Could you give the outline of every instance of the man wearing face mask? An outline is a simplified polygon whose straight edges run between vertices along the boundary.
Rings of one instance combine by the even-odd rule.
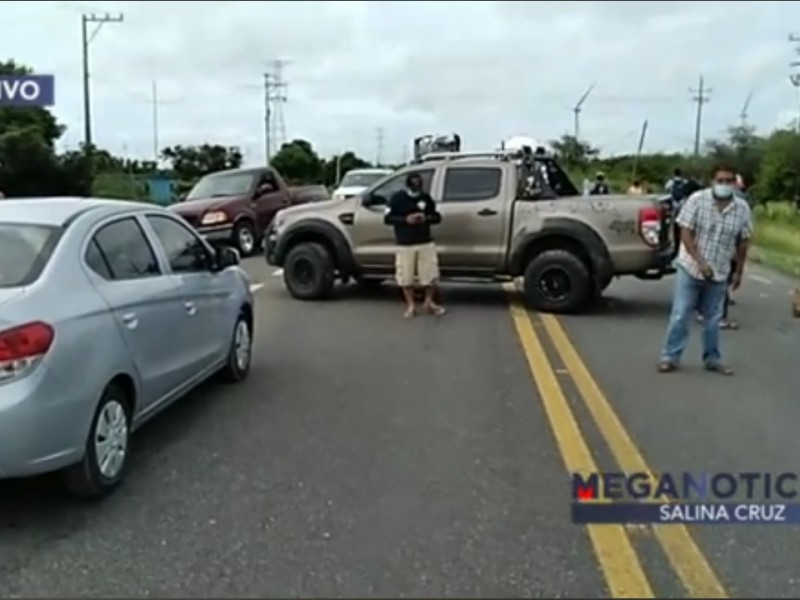
[[[688,339],[690,322],[695,308],[699,307],[703,325],[703,360],[706,370],[727,375],[733,374],[732,370],[723,363],[719,347],[720,323],[723,313],[723,302],[729,285],[734,290],[740,286],[752,229],[751,213],[748,203],[734,193],[735,172],[726,166],[714,169],[712,187],[695,193],[686,201],[677,218],[681,233],[681,245],[676,263],[676,281],[670,318],[658,368],[663,374],[677,369]],[[736,265],[732,273],[733,261]]]
[[[441,216],[429,194],[424,191],[421,176],[417,173],[410,173],[406,179],[406,187],[392,196],[387,207],[384,220],[387,225],[393,226],[397,246],[395,276],[406,303],[405,318],[413,317],[416,313],[414,290],[415,279],[418,279],[425,292],[424,306],[432,315],[440,316],[446,312],[436,301],[436,284],[439,278],[438,257],[431,233],[431,226],[441,222]]]

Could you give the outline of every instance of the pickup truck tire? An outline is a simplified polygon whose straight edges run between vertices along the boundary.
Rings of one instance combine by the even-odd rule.
[[[524,289],[526,298],[533,309],[547,313],[567,313],[576,312],[591,302],[594,294],[594,285],[590,271],[581,258],[568,250],[553,249],[542,252],[531,259],[524,272]]]
[[[258,250],[258,243],[254,225],[249,221],[243,220],[238,222],[234,228],[233,235],[233,244],[239,252],[242,257],[248,257]]]
[[[284,282],[288,290],[293,297],[302,300],[318,300],[328,298],[332,293],[335,283],[336,272],[333,258],[325,247],[319,244],[305,241],[290,249],[286,258],[283,269]]]

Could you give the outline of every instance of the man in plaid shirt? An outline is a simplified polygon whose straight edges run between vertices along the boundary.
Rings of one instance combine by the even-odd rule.
[[[727,375],[733,374],[732,370],[723,364],[719,347],[720,326],[723,310],[723,304],[728,285],[735,291],[740,285],[752,228],[749,204],[734,193],[735,171],[726,167],[720,167],[714,170],[712,188],[697,191],[686,201],[677,218],[677,223],[681,229],[681,245],[677,260],[676,282],[670,318],[658,371],[666,373],[676,370],[686,345],[693,313],[698,305],[703,319],[703,362],[707,370]],[[730,271],[735,260],[735,271]]]

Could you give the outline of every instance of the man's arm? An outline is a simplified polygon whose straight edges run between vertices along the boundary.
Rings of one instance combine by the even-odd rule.
[[[748,204],[747,209],[747,218],[740,234],[737,239],[736,256],[737,275],[741,278],[747,258],[751,239],[753,234],[752,215]]]
[[[389,225],[392,226],[404,224],[406,221],[406,216],[398,214],[398,208],[400,204],[400,193],[396,193],[390,198],[385,212],[384,221],[385,225]]]
[[[702,267],[707,264],[705,260],[701,255],[698,248],[696,239],[697,217],[699,198],[693,194],[685,203],[681,209],[676,220],[677,225],[680,227],[681,236],[681,240],[688,253],[698,266]]]
[[[427,194],[425,201],[426,206],[425,215],[426,220],[429,224],[436,225],[441,223],[441,214],[438,212],[436,204],[431,197]]]

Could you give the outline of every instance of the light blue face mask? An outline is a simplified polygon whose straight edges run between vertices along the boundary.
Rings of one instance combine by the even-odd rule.
[[[733,195],[733,187],[729,184],[715,183],[712,188],[713,195],[717,198],[724,200],[730,199]]]

